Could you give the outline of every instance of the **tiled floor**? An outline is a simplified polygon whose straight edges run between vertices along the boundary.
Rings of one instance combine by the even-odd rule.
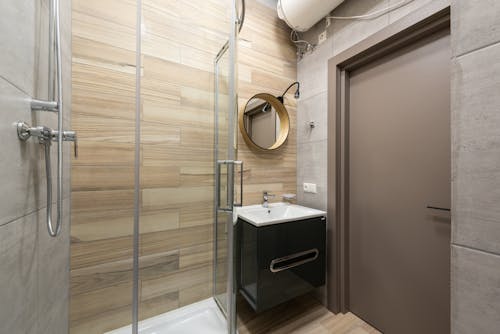
[[[257,315],[253,312],[248,304],[242,299],[238,299],[238,328],[239,334],[318,334],[334,333],[335,334],[379,334],[381,333],[351,313],[336,315],[330,312],[316,300],[310,296],[304,296]]]

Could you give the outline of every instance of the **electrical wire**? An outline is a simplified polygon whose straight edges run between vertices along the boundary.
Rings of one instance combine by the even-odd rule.
[[[305,53],[314,50],[315,46],[315,45],[305,40],[301,39],[298,32],[294,30],[291,30],[290,35],[290,40],[296,45],[297,49],[297,53],[298,59],[301,59]]]
[[[327,20],[331,19],[336,20],[368,20],[373,19],[406,5],[414,1],[415,0],[403,0],[393,5],[391,5],[383,9],[377,10],[367,14],[354,16],[326,16],[325,19]],[[290,35],[290,39],[297,47],[297,53],[300,60],[304,54],[315,49],[316,45],[311,43],[306,40],[300,39],[300,36],[298,32],[292,29]]]
[[[309,41],[303,40],[298,39],[300,38],[298,32],[294,30],[291,30],[290,37],[291,41],[296,44],[302,43],[309,44],[311,43],[307,42]]]
[[[414,1],[415,0],[403,0],[403,1],[387,7],[367,14],[355,16],[327,16],[326,19],[343,20],[368,20],[379,17],[380,16],[386,13],[401,7],[410,3]]]
[[[292,30],[290,34],[290,38],[293,43],[297,45],[297,47],[305,45],[307,49],[308,48],[312,48],[315,46],[313,45],[307,41],[302,39],[300,39],[298,32],[294,30]]]

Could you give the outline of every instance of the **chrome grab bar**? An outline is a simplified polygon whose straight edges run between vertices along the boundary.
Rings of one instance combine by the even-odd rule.
[[[317,259],[319,255],[319,250],[316,248],[296,253],[290,255],[275,259],[270,262],[269,269],[272,273],[276,273],[296,267],[306,263],[311,262]],[[296,262],[290,262],[293,260],[297,260]]]

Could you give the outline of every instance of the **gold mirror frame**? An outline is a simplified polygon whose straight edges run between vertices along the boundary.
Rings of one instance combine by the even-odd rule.
[[[248,100],[239,116],[239,125],[240,131],[247,145],[253,148],[263,151],[270,151],[275,150],[281,147],[287,140],[290,128],[290,122],[288,113],[286,107],[274,96],[270,94],[266,93],[260,93],[253,96]],[[244,117],[245,111],[250,101],[257,98],[264,100],[269,103],[275,110],[279,118],[280,122],[280,130],[279,135],[276,141],[273,145],[268,148],[262,147],[253,142],[253,140],[249,137],[244,125]]]

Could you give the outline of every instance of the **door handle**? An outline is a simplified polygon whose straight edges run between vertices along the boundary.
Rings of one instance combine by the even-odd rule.
[[[234,207],[242,206],[243,196],[243,161],[225,160],[218,160],[216,170],[216,193],[217,209],[223,211],[232,211]],[[234,202],[233,194],[234,194],[234,169],[235,164],[241,166],[240,189],[240,202]],[[221,201],[221,171],[223,165],[227,166],[226,185],[226,201],[225,206],[222,206]]]
[[[243,161],[233,161],[233,171],[232,169],[233,175],[233,181],[234,179],[234,166],[239,165],[240,167],[240,196],[239,202],[235,202],[234,201],[233,206],[237,207],[241,207],[243,204]]]
[[[450,208],[446,208],[433,206],[427,206],[426,208],[435,210],[446,211],[450,212],[451,210]]]

